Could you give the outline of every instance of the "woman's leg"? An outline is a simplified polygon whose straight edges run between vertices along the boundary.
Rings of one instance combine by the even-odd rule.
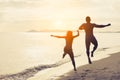
[[[67,53],[64,52],[62,59],[63,58],[64,58]]]
[[[64,51],[62,59],[63,58],[64,58],[68,51],[66,47],[64,47]]]
[[[74,71],[77,71],[76,68],[74,57],[74,56],[73,52],[70,52],[69,55],[71,59],[74,69]]]

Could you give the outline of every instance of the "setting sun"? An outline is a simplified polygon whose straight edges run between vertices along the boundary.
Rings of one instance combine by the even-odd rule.
[[[54,29],[65,29],[65,25],[63,21],[59,20],[54,21],[54,25],[53,23]]]

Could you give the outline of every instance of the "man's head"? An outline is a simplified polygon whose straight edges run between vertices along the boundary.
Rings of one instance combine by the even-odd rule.
[[[90,23],[91,20],[89,16],[86,17],[86,22],[89,23]]]

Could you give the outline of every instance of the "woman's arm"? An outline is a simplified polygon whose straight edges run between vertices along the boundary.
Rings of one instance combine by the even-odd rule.
[[[61,36],[51,35],[51,37],[61,38],[65,38],[65,36]]]
[[[79,36],[79,30],[77,30],[77,35],[74,36],[74,38]]]

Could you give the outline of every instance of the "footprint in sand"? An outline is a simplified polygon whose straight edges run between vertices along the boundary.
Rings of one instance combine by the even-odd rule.
[[[91,70],[87,69],[83,71],[87,72],[91,72]]]
[[[105,67],[104,68],[98,69],[96,70],[107,70],[109,68]]]

